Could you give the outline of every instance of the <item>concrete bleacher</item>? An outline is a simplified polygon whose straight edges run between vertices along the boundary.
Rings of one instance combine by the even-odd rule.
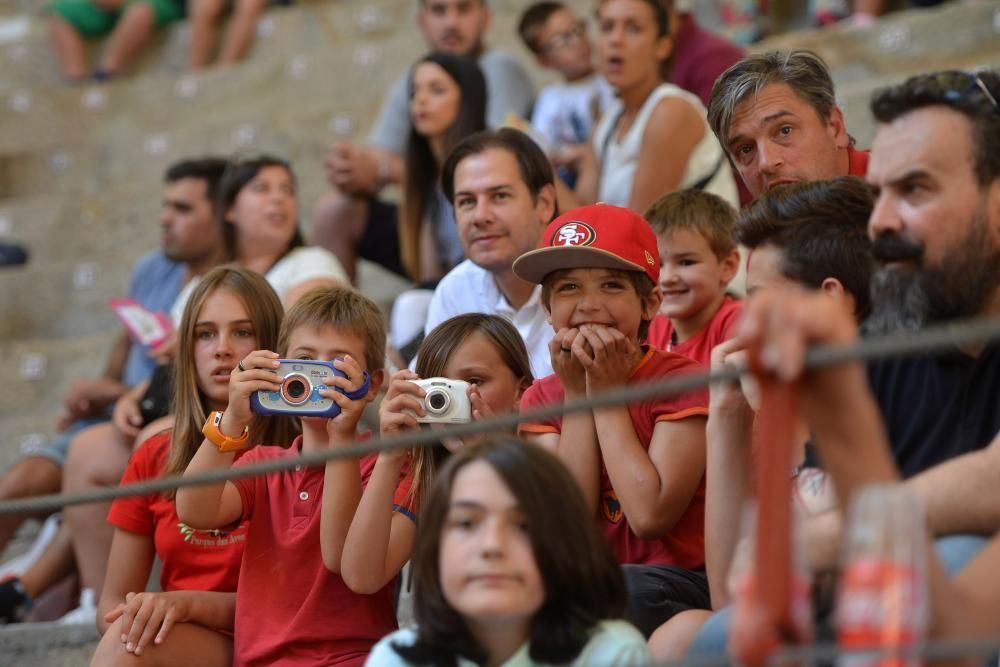
[[[289,157],[300,181],[300,216],[306,220],[312,202],[326,189],[320,164],[331,141],[345,137],[364,138],[387,88],[426,47],[413,23],[413,0],[331,0],[269,10],[260,26],[258,39],[247,63],[194,75],[183,71],[188,32],[182,24],[169,30],[140,62],[135,75],[103,86],[65,87],[59,80],[34,0],[0,0],[0,235],[27,243],[32,259],[26,267],[0,270],[0,357],[11,371],[0,389],[0,472],[21,454],[22,446],[34,446],[52,436],[64,389],[71,378],[99,373],[117,325],[105,302],[124,292],[132,262],[158,244],[157,214],[164,168],[180,157],[209,153],[229,155],[266,151]],[[774,37],[755,49],[811,47],[831,63],[849,128],[862,147],[868,145],[875,131],[866,104],[874,88],[930,68],[1000,66],[1000,1],[954,3],[937,9],[893,14],[869,29],[839,27]],[[37,628],[0,630],[0,651],[4,664],[85,664],[90,647],[87,633],[64,635]],[[530,57],[518,42],[513,28],[526,0],[490,0],[496,14],[490,41],[531,64]],[[361,289],[387,307],[404,283],[368,264],[362,267]],[[7,21],[29,15],[28,32],[19,38],[1,29]],[[589,16],[591,0],[572,2]],[[539,85],[549,79],[536,72]]]

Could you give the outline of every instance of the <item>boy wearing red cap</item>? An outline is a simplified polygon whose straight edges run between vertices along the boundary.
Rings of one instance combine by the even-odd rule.
[[[647,635],[673,614],[689,608],[709,608],[708,586],[704,573],[704,497],[706,390],[520,424],[521,434],[555,452],[573,473],[589,502],[600,515],[605,533],[625,571],[629,592],[629,618]],[[521,399],[521,411],[603,393],[624,386],[697,371],[700,367],[685,357],[643,345],[650,323],[661,303],[657,239],[646,220],[628,209],[600,204],[575,209],[557,218],[547,228],[538,248],[519,257],[512,266],[516,276],[542,285],[541,302],[555,333],[549,346],[554,374],[536,381]]]

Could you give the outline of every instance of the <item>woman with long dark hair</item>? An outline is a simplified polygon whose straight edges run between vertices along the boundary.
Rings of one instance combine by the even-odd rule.
[[[442,194],[439,183],[440,169],[449,152],[464,137],[484,129],[487,93],[485,79],[476,62],[471,58],[443,53],[431,53],[418,60],[412,68],[410,78],[410,103],[411,129],[405,160],[404,198],[399,221],[399,243],[402,265],[414,282],[423,283],[437,280],[462,259],[462,250],[458,237],[452,207]]]

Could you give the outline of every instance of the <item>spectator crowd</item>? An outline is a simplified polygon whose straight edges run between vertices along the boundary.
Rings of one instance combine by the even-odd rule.
[[[837,572],[847,506],[868,484],[898,485],[922,507],[928,546],[929,638],[956,639],[1000,634],[1000,577],[991,565],[1000,554],[1000,503],[991,485],[1000,470],[1000,347],[994,342],[899,358],[805,370],[804,350],[1000,313],[1000,72],[951,70],[923,73],[875,92],[869,106],[879,128],[869,151],[856,145],[839,107],[829,69],[816,54],[800,50],[753,54],[700,27],[693,13],[666,0],[598,0],[593,33],[570,5],[544,0],[525,9],[517,31],[538,65],[560,78],[535,96],[528,74],[512,56],[485,43],[492,16],[487,0],[418,0],[417,25],[430,47],[389,90],[366,142],[337,142],[322,163],[330,190],[313,203],[302,235],[294,166],[276,156],[181,159],[162,176],[161,245],[135,264],[127,297],[133,312],[159,313],[163,334],[150,342],[127,316],[101,377],[76,379],[67,389],[58,435],[45,450],[19,461],[0,478],[0,500],[200,474],[349,447],[370,438],[525,412],[517,427],[483,436],[442,436],[436,444],[71,508],[49,521],[35,558],[0,566],[0,622],[23,622],[37,599],[74,571],[81,587],[79,604],[62,622],[95,624],[101,634],[93,665],[633,665],[726,653],[741,592],[732,574],[746,558],[742,518],[760,492],[753,472],[774,413],[762,410],[760,385],[749,380],[543,419],[526,413],[649,382],[756,364],[759,374],[797,383],[798,401],[790,421],[793,509],[806,575],[819,591],[812,614],[820,631],[834,623],[829,574]],[[66,79],[87,77],[79,36],[112,33],[94,77],[117,76],[151,30],[182,15],[172,0],[142,0],[113,7],[85,0],[56,0],[45,11]],[[412,282],[388,315],[355,287],[359,259],[377,263]],[[192,68],[208,64],[222,3],[192,4]],[[237,0],[219,59],[242,58],[263,2]],[[302,406],[276,414],[262,406],[268,398],[301,404],[286,373],[327,362]],[[23,517],[1,515],[0,550],[13,538]],[[412,626],[398,627],[400,605],[412,605]],[[384,190],[401,185],[397,203]]]

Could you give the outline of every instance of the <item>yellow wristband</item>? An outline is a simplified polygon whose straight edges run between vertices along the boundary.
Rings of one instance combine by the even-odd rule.
[[[226,435],[221,432],[220,427],[221,421],[224,413],[220,411],[210,413],[202,429],[204,436],[222,452],[228,452],[237,451],[245,448],[248,443],[249,437],[249,431],[248,426],[244,428],[243,433],[237,438],[233,438]]]

